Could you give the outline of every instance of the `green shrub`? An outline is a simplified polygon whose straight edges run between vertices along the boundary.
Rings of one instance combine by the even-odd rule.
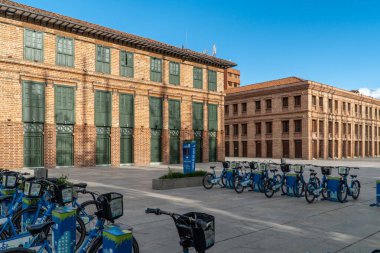
[[[200,170],[201,171],[194,171],[196,172],[186,174],[186,175],[181,172],[173,172],[171,168],[168,168],[168,173],[160,177],[159,179],[173,179],[189,177],[202,177],[208,172],[204,171]]]

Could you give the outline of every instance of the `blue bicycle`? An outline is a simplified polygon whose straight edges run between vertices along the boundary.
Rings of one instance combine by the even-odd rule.
[[[148,214],[165,215],[170,216],[173,220],[176,226],[180,239],[180,244],[183,253],[189,253],[189,248],[195,248],[197,253],[204,253],[214,245],[215,241],[215,220],[213,216],[203,213],[199,213],[195,212],[187,213],[183,215],[178,214],[164,211],[159,209],[148,208],[145,212]]]
[[[295,164],[291,166],[296,174],[296,179],[293,186],[293,190],[294,194],[296,197],[300,197],[303,195],[305,188],[306,182],[304,178],[303,174],[305,167],[305,165],[303,165]]]
[[[242,162],[239,166],[239,170],[245,169],[245,171],[234,177],[234,188],[235,192],[240,194],[241,193],[246,189],[244,188],[250,187],[253,191],[254,187],[254,175],[253,171],[256,170],[256,164],[253,162],[248,163],[246,162]]]
[[[338,195],[337,193],[338,200],[342,203],[346,201],[347,197],[347,196],[351,196],[354,200],[357,200],[360,194],[360,190],[361,186],[360,182],[356,179],[358,175],[350,175],[351,179],[351,181],[349,184],[348,180],[348,176],[350,172],[351,167],[338,167],[338,174],[339,174],[341,178],[338,190]],[[358,168],[352,168],[355,169],[360,169]]]
[[[306,184],[305,189],[305,197],[308,203],[313,203],[315,199],[322,195],[322,199],[326,199],[329,197],[329,193],[327,187],[328,180],[328,176],[331,175],[333,167],[329,167],[323,166],[325,167],[321,167],[322,178],[322,182],[316,175],[318,174],[313,170],[312,171],[311,169],[309,182]]]
[[[286,174],[290,172],[290,166],[287,164],[279,164],[280,168],[281,168],[282,174],[277,174],[278,170],[277,168],[271,169],[270,170],[273,174],[272,178],[269,178],[266,182],[264,186],[264,193],[267,198],[271,198],[274,194],[274,193],[279,191],[281,189],[282,192],[285,196],[287,193]]]
[[[217,176],[215,170],[216,166],[210,166],[210,168],[212,171],[212,173],[209,173],[205,174],[202,180],[203,185],[205,189],[212,189],[214,185],[218,185],[218,183],[221,187],[225,187],[226,185],[226,180],[227,170],[229,169],[230,165],[230,163],[228,162],[222,162],[223,166],[223,169],[220,175],[221,176]]]
[[[80,253],[103,253],[102,247],[103,245],[103,238],[102,236],[106,221],[113,223],[117,219],[123,216],[123,196],[118,193],[111,192],[111,193],[102,194],[98,196],[97,200],[97,205],[99,209],[95,214],[97,219],[96,220],[96,225],[90,230],[88,235],[86,239],[80,248],[77,252]],[[139,253],[139,246],[135,237],[132,237],[132,245],[133,253]],[[127,229],[132,231],[132,227]]]

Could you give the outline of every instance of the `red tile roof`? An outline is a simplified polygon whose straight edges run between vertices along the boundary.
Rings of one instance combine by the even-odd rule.
[[[85,36],[105,40],[114,43],[131,46],[140,49],[180,58],[222,68],[229,68],[237,65],[236,63],[194,51],[169,45],[164,43],[123,32],[101,26],[55,13],[36,8],[22,4],[7,0],[0,0],[0,16],[13,19],[62,30],[68,32],[79,34]]]
[[[253,84],[242,86],[235,88],[229,89],[225,91],[228,94],[241,92],[253,90],[261,89],[278,86],[286,85],[305,81],[307,80],[296,77],[289,77],[285,78],[269,81]]]

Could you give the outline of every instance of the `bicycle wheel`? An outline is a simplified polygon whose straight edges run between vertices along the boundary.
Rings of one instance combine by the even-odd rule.
[[[305,197],[307,202],[309,203],[313,203],[315,199],[314,190],[315,192],[316,186],[315,188],[315,183],[307,183],[305,189]]]
[[[94,200],[88,200],[90,201],[86,201],[80,205],[77,211],[77,215],[80,217],[85,225],[86,231],[86,233],[90,231],[94,226],[95,228],[96,220],[96,216],[95,214],[98,210],[97,202]]]
[[[266,178],[261,178],[263,179],[259,180],[258,184],[258,188],[259,192],[263,193],[264,191],[264,186],[267,180]]]
[[[287,188],[286,175],[282,182],[281,189],[281,190],[283,194],[287,195]]]
[[[244,191],[245,187],[241,184],[242,182],[242,177],[240,176],[235,176],[234,181],[234,188],[235,192],[240,194],[241,193]]]
[[[297,197],[301,197],[304,191],[304,183],[300,180],[302,179],[297,179],[294,184],[293,188],[294,194]]]
[[[348,193],[347,195],[347,193],[348,189],[345,182],[340,182],[337,193],[337,198],[339,202],[344,203],[346,201]]]
[[[36,251],[25,248],[19,247],[21,248],[14,248],[6,250],[0,251],[0,253],[35,253]]]
[[[214,179],[214,175],[210,173],[206,173],[208,174],[204,175],[203,180],[202,178],[202,183],[204,187],[204,188],[208,190],[213,188],[213,183],[210,181]]]
[[[102,244],[102,237],[97,237],[93,242],[89,249],[88,248],[87,253],[103,253]],[[139,246],[135,237],[132,237],[133,242],[132,243],[132,252],[135,253],[139,253]]]
[[[354,200],[357,200],[360,194],[360,182],[358,180],[354,180],[356,181],[353,181],[352,186],[352,196]]]
[[[226,187],[226,181],[225,183],[226,173],[224,172],[222,172],[220,176],[219,184],[223,187]]]
[[[274,183],[273,179],[268,179],[265,184],[264,187],[264,193],[267,198],[271,198],[274,194],[275,190],[274,189]]]
[[[322,198],[325,200],[329,198],[329,193],[327,189],[327,182],[325,181],[322,186],[322,190],[321,195],[322,193]]]

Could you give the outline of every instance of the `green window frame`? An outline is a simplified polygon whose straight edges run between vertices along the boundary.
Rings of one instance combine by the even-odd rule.
[[[44,123],[45,119],[45,84],[43,83],[25,81],[23,82],[22,101],[22,116],[23,122],[28,123]]]
[[[74,67],[74,40],[71,38],[64,37],[60,36],[56,36],[56,64],[61,66]]]
[[[130,128],[134,127],[134,95],[130,94],[120,94],[119,99],[119,111],[120,123],[120,127],[130,127]]]
[[[180,83],[180,64],[176,62],[170,62],[169,65],[169,83],[175,85],[179,85]]]
[[[95,102],[95,126],[102,127],[110,127],[112,124],[112,96],[111,92],[107,91],[103,91],[97,90],[95,92]]]
[[[107,47],[100,45],[96,45],[96,72],[108,74],[110,74],[111,70],[111,49],[108,47]]]
[[[54,87],[55,105],[55,122],[58,124],[74,124],[75,122],[75,91],[74,87],[68,86],[57,85]]]
[[[216,71],[208,70],[208,90],[211,91],[217,91],[217,80]]]
[[[180,100],[169,99],[169,129],[174,129],[176,130],[181,129],[181,119]]]
[[[216,104],[208,104],[208,128],[210,131],[214,131],[218,130],[218,105]]]
[[[150,97],[149,112],[150,110],[150,128],[153,129],[162,129],[163,127],[163,107],[162,98],[158,97]]]
[[[203,119],[203,103],[201,102],[193,102],[193,110],[192,114],[193,118],[193,130],[204,130]]]
[[[193,87],[195,88],[202,89],[203,87],[203,70],[201,68],[193,67]]]
[[[44,60],[44,36],[43,32],[40,32],[35,30],[25,29],[24,32],[24,59],[32,61],[43,62]]]
[[[124,51],[120,51],[120,74],[121,76],[130,77],[134,77],[134,54],[130,52]]]
[[[150,72],[150,80],[156,82],[162,82],[162,59],[158,59],[158,58],[151,57]]]

